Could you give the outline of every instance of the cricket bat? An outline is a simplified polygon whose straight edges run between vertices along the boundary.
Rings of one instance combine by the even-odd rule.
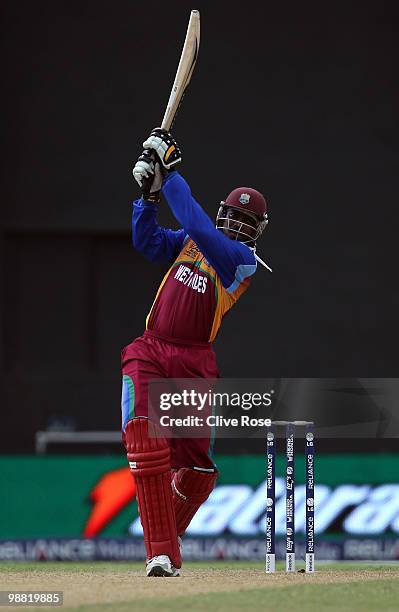
[[[191,79],[198,56],[200,40],[200,15],[198,10],[192,10],[191,12],[183,48],[172,88],[161,126],[163,129],[170,130],[172,126],[183,97]]]
[[[192,10],[190,16],[183,48],[169,99],[161,125],[162,128],[169,131],[172,126],[183,97],[192,76],[198,55],[200,38],[200,15],[198,10]],[[144,150],[143,153],[155,160],[154,154],[151,150]],[[152,183],[152,177],[148,177],[147,179],[143,179],[143,185]]]

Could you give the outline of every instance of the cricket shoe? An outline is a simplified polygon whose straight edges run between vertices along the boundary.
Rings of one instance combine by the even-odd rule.
[[[180,576],[180,570],[174,567],[171,562],[169,557],[166,555],[160,555],[154,557],[147,562],[146,567],[146,572],[148,577],[171,577]]]

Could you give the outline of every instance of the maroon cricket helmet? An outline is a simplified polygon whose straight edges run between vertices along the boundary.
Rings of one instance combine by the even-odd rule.
[[[246,243],[254,243],[264,230],[268,224],[266,200],[260,192],[250,187],[240,187],[235,189],[227,196],[226,200],[221,202],[217,216],[216,225],[217,229],[227,230],[229,235],[234,234],[236,240]],[[242,215],[240,221],[234,219],[234,214],[228,213],[231,209],[241,211],[248,219],[248,223],[242,221]]]

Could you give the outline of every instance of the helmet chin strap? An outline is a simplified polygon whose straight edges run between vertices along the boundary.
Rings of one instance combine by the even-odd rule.
[[[254,249],[254,253],[256,260],[270,272],[272,273],[272,269],[256,254],[256,253]]]

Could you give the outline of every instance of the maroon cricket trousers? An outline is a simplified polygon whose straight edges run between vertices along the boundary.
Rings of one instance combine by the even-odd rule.
[[[187,344],[177,340],[162,338],[150,331],[146,331],[143,335],[122,349],[121,360],[123,380],[122,395],[122,432],[131,418],[140,416],[148,417],[148,383],[150,379],[165,378],[219,378],[215,352],[210,343],[199,343]],[[210,437],[204,438],[172,438],[168,440],[171,450],[171,468],[176,470],[182,467],[207,469],[215,467],[211,457],[211,444]]]

